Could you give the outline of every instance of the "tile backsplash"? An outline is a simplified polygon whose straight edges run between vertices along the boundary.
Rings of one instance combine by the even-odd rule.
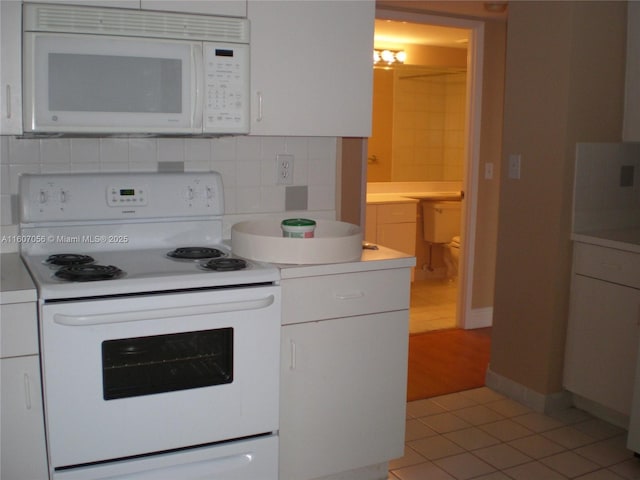
[[[225,213],[229,218],[262,215],[273,215],[285,212],[286,185],[278,185],[276,181],[276,155],[285,153],[294,155],[293,186],[307,186],[307,215],[333,219],[336,211],[336,169],[338,141],[335,137],[268,137],[246,136],[210,138],[62,138],[30,139],[2,136],[0,140],[0,225],[6,228],[19,222],[17,210],[18,176],[24,173],[94,172],[217,171],[222,175],[225,192]]]
[[[578,143],[576,153],[573,232],[580,233],[599,230],[634,228],[640,227],[640,143]]]

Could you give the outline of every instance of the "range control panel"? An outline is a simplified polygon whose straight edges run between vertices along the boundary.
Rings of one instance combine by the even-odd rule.
[[[144,173],[23,175],[20,179],[20,201],[21,223],[34,223],[43,222],[130,219],[154,219],[179,217],[220,216],[224,214],[223,188],[220,175],[215,172],[199,173]]]

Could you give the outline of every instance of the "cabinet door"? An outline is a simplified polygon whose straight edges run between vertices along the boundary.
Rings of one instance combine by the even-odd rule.
[[[140,0],[142,9],[155,10],[162,10],[187,13],[215,15],[241,17],[246,17],[247,13],[247,5],[246,0],[210,0],[206,1],[198,0]]]
[[[251,119],[251,135],[321,136],[369,137],[371,131],[373,34],[375,6],[372,0],[327,0],[305,1],[269,0],[248,0],[248,17],[251,22]]]
[[[1,0],[0,5],[0,99],[0,135],[18,135],[22,133],[22,121],[21,56],[22,34],[21,30],[22,20],[22,9],[20,0]]]
[[[282,328],[280,439],[280,480],[306,480],[384,462],[403,455],[404,443],[408,334],[408,310],[289,325]]]
[[[575,274],[573,279],[567,340],[564,380],[565,386],[568,390],[623,414],[630,415],[639,335],[640,290],[635,289]]]
[[[1,437],[2,453],[0,460],[0,478],[15,480],[44,480],[48,479],[43,413],[40,382],[39,363],[37,355],[2,359],[0,364],[2,383],[0,406]]]

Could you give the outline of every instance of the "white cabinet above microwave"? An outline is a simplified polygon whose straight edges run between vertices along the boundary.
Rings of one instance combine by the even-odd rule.
[[[23,24],[23,128],[25,133],[120,134],[150,133],[161,134],[246,134],[249,130],[249,27],[247,19],[150,11],[83,7],[65,5],[25,4]]]

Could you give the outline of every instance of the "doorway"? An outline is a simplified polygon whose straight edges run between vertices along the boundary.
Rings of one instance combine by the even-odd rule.
[[[413,84],[412,88],[425,84],[437,85],[446,89],[447,80],[460,83],[460,74],[465,76],[462,128],[457,132],[463,143],[458,147],[460,162],[457,179],[452,174],[457,170],[429,159],[429,165],[420,166],[414,155],[404,159],[404,164],[412,164],[414,169],[407,174],[397,173],[402,169],[387,165],[389,183],[423,182],[440,189],[439,183],[447,184],[444,189],[458,188],[462,192],[460,234],[464,241],[460,243],[458,266],[453,275],[447,273],[444,267],[443,255],[448,247],[444,245],[426,245],[420,231],[420,218],[416,225],[415,254],[418,260],[412,296],[412,314],[420,316],[421,305],[420,298],[425,298],[424,291],[429,289],[429,283],[440,291],[438,295],[444,302],[428,315],[435,315],[434,328],[475,328],[471,313],[471,304],[476,207],[476,190],[479,166],[479,132],[484,24],[479,21],[396,11],[376,10],[376,47],[378,47],[378,25],[397,28],[395,43],[400,51],[403,46],[409,51],[418,49],[411,35],[431,28],[448,37],[447,41],[461,43],[447,48],[463,52],[463,66],[455,61],[440,60],[430,65],[418,55],[414,61],[408,53],[406,63],[412,67],[403,66],[397,69],[394,80],[398,86]],[[381,180],[379,164],[382,158],[370,149],[368,161],[370,171],[376,171],[376,175],[368,181],[367,190]],[[444,158],[454,156],[450,151],[445,155],[443,144],[433,148],[423,143],[419,148],[428,149]],[[382,48],[394,49],[391,39],[385,38]],[[416,173],[416,168],[435,173],[432,177]],[[403,157],[387,151],[383,154],[392,157]],[[392,145],[399,153],[405,145]],[[438,54],[442,54],[445,47],[440,46]],[[432,299],[436,296],[428,293],[425,297]],[[418,213],[422,213],[421,205],[417,204]],[[406,131],[402,139],[406,144],[407,138]],[[453,116],[449,116],[448,123],[450,127]],[[447,131],[444,135],[456,133]],[[374,106],[374,126],[376,112]],[[387,28],[387,33],[393,29]]]

